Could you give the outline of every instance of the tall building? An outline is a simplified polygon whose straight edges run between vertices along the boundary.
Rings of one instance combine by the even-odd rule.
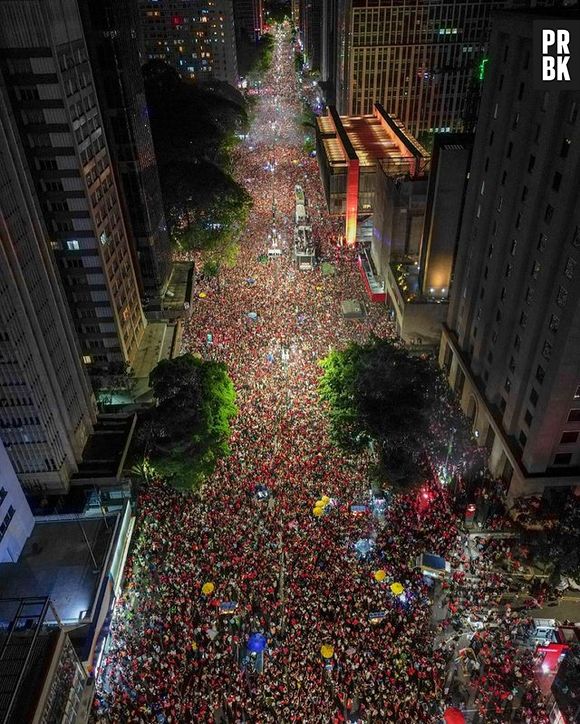
[[[21,484],[30,491],[41,490],[65,491],[70,475],[75,472],[95,419],[93,397],[80,356],[77,339],[34,188],[28,161],[20,140],[19,123],[8,103],[6,89],[0,80],[0,437]],[[20,115],[64,112],[55,97],[40,101],[47,88],[22,82],[19,93],[36,89],[36,97]],[[38,181],[57,184],[57,174],[33,169]],[[68,175],[58,183],[70,182],[71,188],[76,180],[71,165]],[[34,54],[28,63],[42,67],[45,58]],[[0,459],[0,487],[7,471]],[[82,194],[70,197],[82,201]],[[53,159],[63,159],[54,152]],[[0,3],[0,13],[6,7]]]
[[[1,439],[0,440],[0,563],[12,563],[17,561],[24,546],[34,527],[34,518]]]
[[[148,115],[139,51],[139,14],[137,0],[126,0],[120,3],[115,0],[101,0],[97,3],[86,0],[79,0],[91,64],[96,82],[97,95],[105,124],[107,140],[123,206],[127,232],[137,260],[136,271],[143,295],[151,298],[158,297],[164,292],[171,269],[171,250],[164,214],[156,161]]]
[[[451,282],[469,174],[473,141],[473,136],[468,134],[437,134],[434,139],[431,170],[428,189],[420,256],[419,290],[422,295],[431,295],[440,298],[447,298]]]
[[[257,56],[257,44],[263,33],[264,27],[264,21],[263,0],[237,0],[233,3],[236,44],[237,67],[240,76],[246,76],[255,64]]]
[[[163,60],[173,67],[183,76],[202,81],[216,79],[236,85],[238,80],[233,5],[232,0],[196,0],[186,3],[181,0],[165,0],[162,4],[156,0],[139,0],[144,58]]]
[[[134,360],[145,326],[131,249],[125,225],[79,11],[76,0],[0,0],[0,72],[5,81],[19,139],[23,146],[53,250],[73,315],[81,347],[83,362],[93,369],[129,364]],[[64,463],[65,448],[57,460],[52,458],[57,468]]]
[[[243,35],[247,40],[255,41],[262,35],[263,29],[263,0],[235,0],[233,6],[236,37]]]
[[[336,82],[336,104],[341,114],[354,115],[371,113],[374,102],[380,102],[388,112],[398,116],[412,134],[422,140],[424,133],[465,131],[464,114],[471,105],[470,97],[479,93],[480,75],[485,70],[490,11],[505,4],[504,0],[425,0],[326,0],[324,27],[331,23],[337,35],[323,42],[324,74]]]
[[[454,274],[447,324],[443,331],[440,360],[480,443],[488,448],[490,470],[505,479],[512,495],[540,492],[547,486],[577,485],[580,468],[580,266],[580,206],[578,202],[578,179],[580,175],[580,92],[564,91],[540,92],[533,88],[531,64],[533,20],[543,13],[506,13],[499,13],[494,25]]]
[[[300,0],[296,5],[295,13],[297,26],[300,33],[305,59],[308,65],[311,70],[320,71],[322,62],[323,8],[324,0]]]
[[[447,300],[457,245],[469,168],[473,137],[462,134],[436,134],[428,177],[416,177],[390,172],[388,167],[381,166],[382,173],[378,175],[371,251],[375,267],[386,286],[386,299],[399,335],[406,344],[419,348],[438,349],[441,337],[441,327],[447,316]]]
[[[84,723],[89,720],[83,693],[89,685],[86,672],[66,631],[58,619],[58,615],[49,598],[43,597],[11,598],[0,600],[0,613],[2,625],[0,632],[0,645],[2,649],[2,667],[0,671],[0,723],[7,724],[11,722],[27,722],[31,724],[50,721]]]
[[[320,84],[324,91],[328,105],[336,105],[336,91],[338,82],[337,75],[339,65],[338,52],[340,38],[344,37],[344,26],[347,0],[322,0],[321,27],[321,37]]]

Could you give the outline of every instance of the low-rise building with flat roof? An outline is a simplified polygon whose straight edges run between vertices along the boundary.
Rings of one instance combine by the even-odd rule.
[[[97,665],[108,635],[106,623],[116,598],[121,590],[123,571],[134,524],[131,505],[126,496],[115,498],[109,494],[95,501],[92,495],[87,495],[81,510],[74,506],[65,507],[62,513],[36,514],[34,531],[27,541],[17,563],[0,563],[0,629],[10,626],[14,616],[14,607],[7,602],[31,597],[50,599],[51,605],[43,615],[43,620],[48,624],[65,626],[81,660],[87,667]]]
[[[357,226],[359,217],[369,216],[374,208],[377,167],[379,162],[388,167],[390,175],[407,178],[421,178],[429,172],[430,154],[405,128],[399,119],[389,113],[379,104],[374,104],[373,114],[361,116],[340,116],[334,106],[328,106],[328,115],[317,118],[317,151],[322,182],[330,215],[345,216],[345,239],[348,244],[354,244],[357,239]]]

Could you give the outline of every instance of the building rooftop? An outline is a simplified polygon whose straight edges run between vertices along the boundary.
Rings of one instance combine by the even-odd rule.
[[[0,599],[41,596],[49,597],[60,619],[64,622],[81,622],[85,616],[91,612],[99,587],[103,570],[109,558],[109,551],[116,529],[116,516],[95,519],[85,518],[72,514],[68,516],[57,516],[54,522],[37,522],[23,550],[18,562],[0,564]],[[11,621],[12,611],[4,610],[0,600],[0,623]],[[54,621],[54,614],[47,613],[46,623]]]
[[[430,154],[407,130],[398,118],[387,113],[380,104],[375,104],[373,114],[360,116],[340,116],[332,105],[328,109],[328,115],[317,118],[318,129],[329,164],[335,168],[347,165],[348,161],[358,159],[361,168],[374,167],[377,162],[386,160],[400,168],[402,172],[415,176],[424,174],[428,169]]]

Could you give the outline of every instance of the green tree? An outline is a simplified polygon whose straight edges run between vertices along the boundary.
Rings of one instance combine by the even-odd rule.
[[[251,205],[251,197],[232,177],[234,150],[248,124],[247,106],[242,95],[234,88],[223,82],[193,83],[184,80],[171,68],[161,61],[152,61],[144,67],[148,107],[156,152],[166,215],[173,241],[182,249],[204,251],[220,257],[220,263],[233,264],[237,255],[239,234]]]
[[[281,23],[285,22],[291,16],[291,8],[290,3],[283,1],[276,2],[275,0],[269,4],[270,5],[266,15],[270,22]]]
[[[229,454],[230,420],[238,412],[235,404],[236,394],[224,364],[213,361],[204,361],[190,354],[186,354],[170,360],[162,360],[151,373],[150,382],[157,405],[151,412],[147,427],[148,440],[151,450],[152,464],[157,471],[178,487],[192,489],[199,486],[214,470],[219,458]]]
[[[425,445],[431,440],[430,422],[436,399],[436,373],[427,362],[394,345],[388,340],[376,340],[364,345],[352,344],[343,351],[334,351],[321,362],[324,372],[320,385],[321,398],[327,403],[332,438],[338,445],[351,452],[358,452],[372,444],[379,461],[377,474],[388,483],[403,487],[417,483],[422,479]]]

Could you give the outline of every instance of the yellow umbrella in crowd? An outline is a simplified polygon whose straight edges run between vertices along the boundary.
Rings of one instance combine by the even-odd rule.
[[[404,592],[404,588],[402,584],[398,582],[394,582],[396,583],[391,584],[390,588],[392,593],[396,596],[400,595]]]
[[[202,592],[205,596],[209,595],[215,590],[215,586],[213,582],[207,582],[203,584],[202,588]]]
[[[331,659],[334,653],[334,647],[331,645],[327,644],[323,644],[321,647],[320,652],[322,657],[326,659]]]
[[[316,501],[313,510],[313,515],[316,517],[320,517],[323,513],[330,500],[329,496],[323,496],[318,500]]]
[[[377,582],[383,582],[386,577],[386,572],[384,569],[380,569],[376,571],[375,570],[374,577]]]

